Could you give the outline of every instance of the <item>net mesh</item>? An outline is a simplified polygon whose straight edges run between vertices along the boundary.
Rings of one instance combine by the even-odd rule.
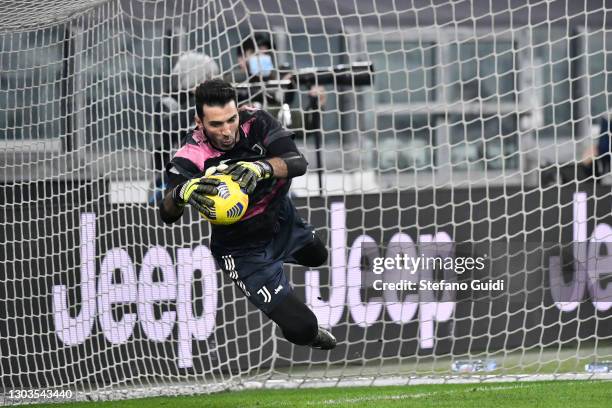
[[[581,377],[585,364],[612,359],[607,243],[610,238],[610,191],[605,167],[609,160],[608,111],[611,35],[602,2],[373,2],[211,0],[206,2],[95,1],[55,2],[13,2],[0,5],[0,131],[3,200],[0,204],[0,377],[6,404],[11,390],[33,389],[70,390],[82,396],[106,399],[211,391],[249,386],[379,384],[476,379]],[[240,67],[238,52],[246,38],[269,38],[274,64],[298,78],[292,93],[281,83],[242,87],[242,102],[259,102],[296,132],[296,142],[310,163],[308,175],[294,180],[292,194],[301,213],[319,230],[331,253],[323,268],[286,267],[295,289],[340,343],[330,354],[290,344],[217,268],[208,249],[209,228],[194,210],[173,226],[163,225],[156,210],[164,186],[163,165],[179,146],[181,134],[194,125],[191,88],[212,75],[240,84],[258,78]],[[371,292],[373,258],[405,253],[421,256],[427,245],[452,242],[455,255],[486,254],[488,277],[504,279],[504,289],[462,295],[462,290]],[[415,275],[391,267],[386,279],[468,281],[448,271],[422,269]],[[353,74],[372,63],[371,84],[346,79],[347,66]],[[589,150],[594,158],[591,167],[576,165]],[[289,113],[276,103],[280,95],[287,98]],[[453,372],[457,360],[469,360]],[[608,151],[600,147],[608,136]]]
[[[10,32],[30,30],[34,30],[51,26],[65,22],[75,17],[81,12],[85,13],[97,4],[103,4],[104,0],[60,1],[49,3],[43,3],[30,0],[18,0],[10,2],[5,2],[0,5],[0,30]]]

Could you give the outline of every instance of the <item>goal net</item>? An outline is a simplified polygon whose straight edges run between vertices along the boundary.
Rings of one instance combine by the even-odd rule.
[[[530,1],[494,2],[232,0],[184,1],[54,1],[48,2],[16,1],[0,5],[0,209],[0,382],[5,403],[12,404],[15,390],[69,391],[82,398],[107,399],[213,391],[251,387],[294,387],[539,378],[600,378],[612,369],[611,217],[609,127],[612,35],[603,2]],[[172,226],[162,224],[157,209],[164,185],[163,166],[193,123],[193,86],[214,75],[238,85],[241,103],[259,103],[295,131],[297,144],[309,161],[309,173],[293,181],[291,194],[302,215],[317,228],[329,248],[329,261],[320,268],[285,266],[296,292],[339,341],[336,350],[324,352],[291,344],[218,268],[209,252],[209,225],[193,210]],[[256,59],[242,44],[254,37]]]

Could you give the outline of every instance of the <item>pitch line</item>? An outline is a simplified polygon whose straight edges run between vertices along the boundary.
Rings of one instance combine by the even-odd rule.
[[[532,384],[508,385],[500,386],[471,388],[460,390],[452,390],[432,392],[409,394],[385,395],[353,398],[333,399],[314,402],[307,404],[310,405],[317,405],[324,404],[328,405],[343,404],[378,401],[391,400],[417,399],[426,398],[442,395],[449,395],[477,391],[492,391],[532,388],[542,384],[534,383]]]

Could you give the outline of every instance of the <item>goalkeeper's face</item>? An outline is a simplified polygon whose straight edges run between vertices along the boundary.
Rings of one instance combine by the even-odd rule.
[[[239,120],[238,111],[234,100],[223,106],[211,106],[204,104],[203,109],[204,117],[200,119],[196,117],[196,123],[205,133],[208,138],[215,147],[221,150],[231,150],[238,141],[239,131],[238,133]]]

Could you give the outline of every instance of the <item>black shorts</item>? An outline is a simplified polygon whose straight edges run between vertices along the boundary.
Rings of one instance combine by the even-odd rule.
[[[258,248],[242,250],[225,248],[213,245],[211,247],[213,255],[219,266],[245,294],[254,305],[268,315],[293,289],[284,272],[283,266],[285,262],[296,263],[291,254],[314,241],[315,234],[314,227],[301,218],[290,199],[285,197],[279,212],[280,230],[266,245]]]

